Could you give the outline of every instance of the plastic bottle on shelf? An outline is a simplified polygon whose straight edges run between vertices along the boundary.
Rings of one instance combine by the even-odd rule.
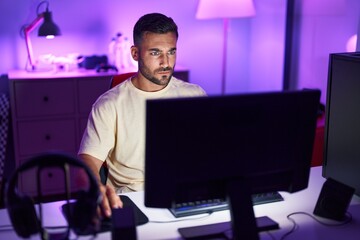
[[[130,68],[130,56],[131,58],[130,51],[130,42],[129,42],[127,37],[124,37],[124,40],[122,46],[122,61],[124,69],[124,70]]]
[[[123,36],[121,32],[117,33],[114,47],[115,59],[115,65],[120,73],[121,72],[122,72],[124,68],[123,63],[123,59],[122,55],[123,49],[122,51],[123,45]]]
[[[116,39],[117,38],[113,37],[110,42],[109,44],[108,51],[108,61],[109,65],[115,66],[115,49]]]

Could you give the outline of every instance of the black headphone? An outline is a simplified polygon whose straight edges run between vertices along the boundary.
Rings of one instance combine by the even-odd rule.
[[[86,191],[80,191],[76,201],[73,205],[67,220],[68,220],[69,226],[77,235],[84,235],[95,234],[98,230],[100,221],[94,221],[97,216],[97,210],[100,200],[100,192],[95,178],[90,169],[81,161],[73,157],[60,153],[47,153],[31,158],[15,170],[8,183],[6,191],[5,202],[12,225],[17,234],[24,238],[29,238],[30,235],[39,233],[43,234],[45,231],[42,226],[42,221],[38,219],[32,198],[20,192],[17,187],[17,180],[20,172],[36,167],[38,167],[39,171],[47,167],[61,167],[65,169],[65,166],[70,165],[84,169],[86,171],[89,181],[89,189]]]

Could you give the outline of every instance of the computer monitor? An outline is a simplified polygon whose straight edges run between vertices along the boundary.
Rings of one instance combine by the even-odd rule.
[[[173,202],[198,200],[223,197],[228,199],[233,229],[234,239],[257,239],[258,236],[251,198],[251,194],[273,191],[283,191],[294,192],[307,188],[310,170],[320,92],[316,90],[255,93],[234,95],[148,100],[146,111],[145,191],[145,203],[146,207],[167,208],[172,206]]]
[[[359,128],[360,119],[360,52],[356,53],[346,53],[330,54],[329,59],[328,83],[327,87],[325,133],[324,149],[323,174],[324,178],[331,178],[346,185],[355,189],[355,194],[360,196],[360,126]]]

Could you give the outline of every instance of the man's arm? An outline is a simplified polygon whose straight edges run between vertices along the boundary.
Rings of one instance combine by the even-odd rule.
[[[101,182],[100,178],[99,171],[101,167],[104,162],[99,159],[87,154],[80,154],[79,156],[83,161],[90,169],[93,173],[93,174],[96,178],[96,179],[99,183]]]
[[[93,174],[96,178],[98,183],[99,189],[102,195],[101,209],[101,213],[107,217],[111,217],[111,208],[119,208],[123,205],[120,199],[113,188],[107,185],[102,185],[100,177],[99,172],[103,163],[104,162],[99,159],[87,154],[80,154],[79,156],[90,169],[93,173]]]

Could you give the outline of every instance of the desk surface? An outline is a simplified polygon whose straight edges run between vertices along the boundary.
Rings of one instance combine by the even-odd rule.
[[[269,232],[264,232],[260,234],[260,239],[279,239],[293,227],[292,223],[287,218],[288,214],[296,212],[306,212],[311,214],[314,208],[323,184],[325,180],[321,175],[321,167],[312,167],[309,185],[307,189],[296,193],[291,194],[284,192],[280,192],[286,201],[254,206],[255,216],[268,216],[279,223],[281,229]],[[178,219],[174,218],[170,212],[166,209],[161,209],[145,208],[143,201],[143,192],[136,192],[127,194],[148,217],[151,222],[137,227],[137,235],[139,240],[182,239],[177,230],[178,228],[183,227],[202,225],[226,221],[230,221],[229,211],[216,212],[210,215],[201,215],[184,218]],[[308,216],[303,214],[295,215],[291,218],[295,220],[299,227],[296,231],[285,239],[319,239],[334,240],[343,239],[352,240],[359,239],[360,233],[360,198],[354,195],[349,210],[353,218],[352,222],[342,226],[333,226],[331,227],[322,225]],[[44,221],[47,226],[52,226],[67,225],[59,210],[63,202],[55,202],[53,203],[43,204]],[[9,228],[10,223],[6,209],[0,210],[0,239],[16,239],[16,233],[12,230],[4,230]],[[111,239],[111,232],[97,234],[97,239]],[[329,220],[320,218],[320,220],[329,223],[337,223]],[[90,239],[88,237],[79,239]],[[38,239],[35,235],[33,239]]]

